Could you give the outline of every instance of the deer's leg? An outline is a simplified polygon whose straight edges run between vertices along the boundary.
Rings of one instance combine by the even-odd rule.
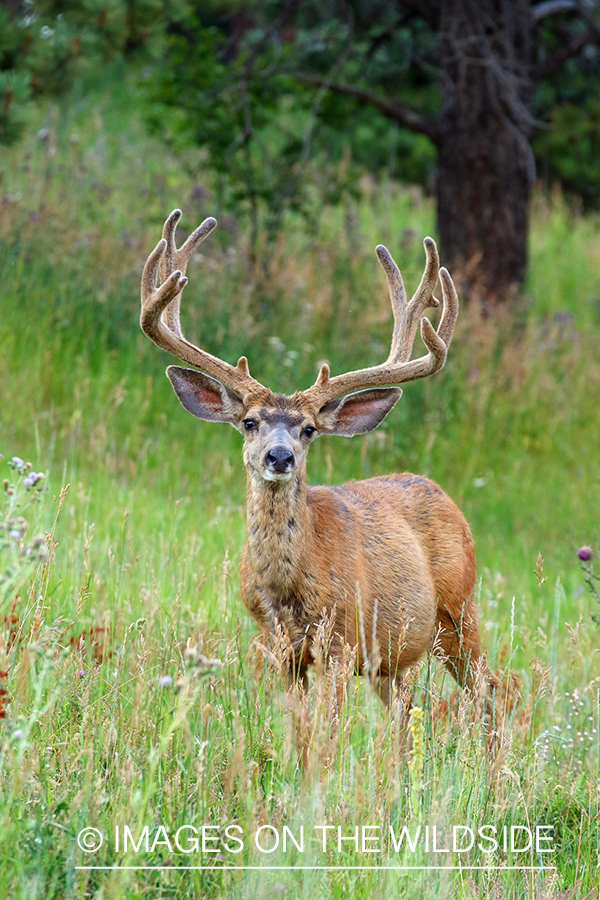
[[[295,688],[301,688],[305,693],[308,689],[308,683],[307,666],[297,662],[298,661],[293,661],[284,675],[286,686],[286,690],[290,691]]]
[[[392,701],[394,694],[398,692],[399,688],[399,679],[389,674],[385,674],[376,676],[375,683],[375,688],[380,699],[388,709],[391,707]]]
[[[485,717],[491,728],[492,733],[497,729],[498,717],[497,701],[500,697],[501,682],[489,668],[485,659],[481,654],[476,613],[470,600],[465,605],[463,614],[458,620],[446,610],[440,607],[437,615],[438,642],[445,666],[461,687],[465,687],[475,694],[481,684],[481,679],[485,679],[484,704]]]
[[[307,673],[308,667],[308,661],[303,646],[299,652],[294,652],[290,645],[290,651],[286,662],[282,667],[282,673],[286,691],[290,692],[296,688],[301,688],[305,693],[308,689],[308,677]]]
[[[327,661],[326,674],[326,678],[328,686],[328,695],[331,701],[331,706],[330,708],[334,718],[343,712],[347,697],[347,682],[345,678],[338,658],[334,657],[329,657]]]
[[[401,675],[395,676],[387,674],[377,676],[375,684],[376,689],[379,697],[388,709],[392,709],[395,700],[401,717],[406,718],[409,714],[413,705],[413,689],[414,685],[411,681],[403,679]]]
[[[410,713],[413,705],[412,696],[412,689],[409,683],[404,681],[401,675],[395,676],[389,673],[376,676],[375,687],[379,697],[388,709],[398,744],[399,753],[403,753],[410,748]]]
[[[436,624],[437,628],[437,641],[440,653],[447,669],[461,687],[466,687],[473,690],[475,686],[474,676],[480,665],[481,655],[476,614],[472,607],[472,602],[468,599],[458,617],[440,604],[438,608]]]
[[[329,712],[334,718],[343,713],[349,694],[349,683],[356,670],[356,652],[338,633],[333,633],[328,641],[325,665],[325,672]]]

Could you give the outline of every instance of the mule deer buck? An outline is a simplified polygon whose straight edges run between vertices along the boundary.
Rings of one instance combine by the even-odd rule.
[[[314,386],[288,396],[274,393],[252,377],[245,356],[234,367],[185,340],[180,327],[180,298],[187,281],[184,271],[198,244],[216,227],[216,220],[208,217],[178,250],[174,234],[182,212],[175,210],[165,222],[162,239],[147,259],[143,274],[141,328],[157,345],[196,369],[170,365],[166,372],[180,401],[188,411],[204,421],[229,423],[244,436],[243,457],[247,475],[247,541],[240,567],[243,601],[263,629],[287,633],[291,650],[289,679],[305,683],[318,628],[324,614],[332,619],[328,663],[341,662],[346,643],[355,649],[357,673],[365,672],[374,659],[380,694],[387,701],[391,685],[434,644],[458,684],[472,686],[480,657],[476,610],[472,596],[476,577],[473,537],[461,512],[440,487],[426,478],[410,474],[388,475],[331,487],[307,486],[306,463],[309,446],[320,434],[351,436],[375,429],[402,396],[401,383],[429,376],[443,368],[458,314],[458,297],[448,271],[440,266],[434,240],[425,237],[426,266],[414,297],[408,303],[401,275],[385,246],[375,250],[387,277],[394,318],[394,328],[390,354],[384,364],[331,377],[328,365],[323,365]],[[432,294],[440,277],[444,307],[437,332],[423,313],[426,308],[439,305]],[[409,359],[419,322],[427,354],[417,359]]]

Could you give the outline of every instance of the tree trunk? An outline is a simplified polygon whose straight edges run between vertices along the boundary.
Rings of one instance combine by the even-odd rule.
[[[442,104],[437,143],[439,152],[438,219],[442,258],[451,270],[466,298],[478,298],[487,306],[509,298],[524,279],[527,263],[527,239],[529,194],[534,175],[533,155],[530,147],[532,82],[531,77],[532,18],[529,0],[440,0],[439,36],[442,74]]]

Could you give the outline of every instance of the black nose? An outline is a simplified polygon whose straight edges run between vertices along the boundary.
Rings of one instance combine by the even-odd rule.
[[[270,469],[277,473],[285,473],[294,465],[294,457],[292,452],[287,447],[281,446],[272,448],[267,454],[265,458],[266,464]]]

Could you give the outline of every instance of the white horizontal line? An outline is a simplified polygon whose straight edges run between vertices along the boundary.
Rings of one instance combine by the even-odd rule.
[[[413,870],[418,871],[441,870],[448,870],[463,871],[467,870],[490,871],[516,870],[529,871],[541,871],[556,870],[556,865],[538,866],[474,866],[470,865],[448,866],[321,866],[242,866],[222,865],[200,866],[91,866],[74,866],[78,870],[227,870],[283,870],[287,871],[308,870],[355,870],[378,871]]]

